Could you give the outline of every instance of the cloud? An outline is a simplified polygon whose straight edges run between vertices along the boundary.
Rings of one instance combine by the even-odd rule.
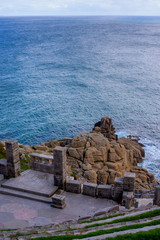
[[[125,0],[68,0],[6,0],[4,1],[0,0],[0,15],[4,16],[7,15],[160,15],[160,0],[131,0],[133,1]]]

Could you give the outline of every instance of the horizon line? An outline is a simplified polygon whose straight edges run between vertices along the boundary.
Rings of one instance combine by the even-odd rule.
[[[100,15],[95,14],[93,15],[89,15],[86,14],[82,15],[3,15],[1,16],[0,14],[0,18],[5,17],[160,17],[160,15],[126,15],[116,14]]]

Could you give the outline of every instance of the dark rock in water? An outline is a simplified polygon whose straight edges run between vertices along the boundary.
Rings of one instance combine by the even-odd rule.
[[[140,139],[140,137],[138,136],[129,135],[126,137],[132,140],[139,141]]]
[[[113,140],[118,140],[118,136],[115,133],[115,129],[112,123],[112,119],[107,117],[103,117],[100,122],[95,123],[93,130],[93,131],[100,132],[107,138]]]

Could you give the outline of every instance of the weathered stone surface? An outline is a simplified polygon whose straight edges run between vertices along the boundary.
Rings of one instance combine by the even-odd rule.
[[[53,174],[38,172],[40,171],[35,171],[30,169],[24,172],[19,176],[16,178],[11,178],[3,183],[2,186],[2,187],[13,190],[19,191],[23,191],[29,193],[46,197],[48,197],[48,198],[53,195],[55,191],[57,191],[58,187],[54,186]]]
[[[109,184],[113,184],[116,176],[117,174],[117,172],[111,169],[109,169],[108,173],[109,171],[109,175],[107,183]]]
[[[97,180],[97,181],[87,177],[87,180],[96,183],[102,182],[106,184],[113,184],[115,177],[123,177],[125,172],[137,172],[136,177],[136,182],[140,183],[141,182],[156,183],[154,176],[148,173],[143,171],[143,168],[137,167],[137,163],[143,161],[144,154],[143,145],[139,143],[136,139],[126,138],[122,138],[118,140],[113,126],[111,118],[105,117],[95,124],[94,128],[92,132],[86,132],[81,134],[73,139],[69,148],[68,149],[68,160],[72,158],[72,163],[79,161],[76,169],[74,165],[74,169],[78,174],[80,173],[78,169],[81,166],[83,170],[81,175],[86,178],[87,171],[94,171],[93,175]],[[142,188],[147,188],[143,184]]]
[[[91,182],[96,184],[97,182],[97,175],[95,171],[93,170],[88,170],[90,171],[85,171],[84,176],[85,178]]]
[[[133,198],[129,196],[126,196],[125,202],[126,202],[125,206],[128,210],[129,209],[132,207],[133,202]]]
[[[109,175],[109,173],[102,169],[103,170],[100,170],[96,173],[98,174],[97,179],[98,184],[100,182],[106,184],[107,184],[108,179]]]
[[[19,150],[19,146],[17,141],[13,140],[7,140],[5,143],[6,150],[7,162],[7,168],[8,176],[9,178],[16,177],[20,175],[20,167]]]
[[[97,188],[97,184],[91,183],[86,182],[86,183],[83,184],[83,194],[95,197],[96,196]]]
[[[108,213],[114,213],[118,211],[119,211],[119,205],[117,205],[113,207],[108,210]]]
[[[98,197],[110,199],[112,198],[111,192],[112,194],[112,186],[110,185],[98,185],[97,188],[97,193]]]
[[[134,196],[134,192],[123,191],[123,194],[122,199],[126,201],[127,201],[127,198],[131,198],[131,200]]]
[[[66,191],[79,194],[80,192],[81,194],[81,182],[77,180],[67,180],[66,183]]]
[[[124,182],[123,187],[124,191],[130,191],[130,192],[134,191],[135,179],[135,173],[129,172],[125,172],[124,177]]]
[[[52,202],[51,206],[53,207],[62,209],[66,207],[65,198],[65,196],[56,194],[54,194],[52,198]]]
[[[155,189],[154,198],[154,204],[160,206],[160,185],[157,185]]]
[[[82,164],[82,167],[84,171],[87,171],[92,170],[92,165],[90,164]]]
[[[116,177],[114,182],[114,186],[113,199],[116,201],[121,202],[122,198],[123,190],[124,179],[119,177]]]
[[[157,184],[158,182],[154,177],[154,175],[149,173],[149,172],[141,167],[137,166],[137,163],[143,161],[144,154],[143,145],[139,143],[137,138],[122,138],[118,140],[115,137],[114,128],[111,119],[106,117],[96,124],[95,123],[94,131],[90,132],[86,132],[79,135],[70,140],[69,138],[63,139],[55,140],[44,143],[36,147],[43,149],[42,154],[50,154],[54,150],[56,146],[67,146],[67,165],[66,170],[69,175],[74,175],[75,179],[79,179],[83,181],[84,177],[88,180],[94,183],[98,183],[102,182],[105,184],[114,184],[115,177],[123,177],[125,172],[136,172],[136,187],[139,188],[152,189],[151,185],[143,185],[143,183],[152,183]],[[28,159],[28,153],[33,152],[39,151],[41,150],[35,150],[29,146],[24,146],[21,144],[19,144],[20,148],[20,160]],[[86,177],[88,173],[94,177]]]
[[[115,133],[115,129],[112,124],[112,119],[107,117],[104,117],[100,120],[102,121],[97,122],[94,126],[93,130],[96,131],[98,130],[98,132],[100,131],[104,136],[110,139],[112,139],[117,140],[118,138],[116,134]]]
[[[48,149],[48,147],[47,146],[37,145],[32,146],[34,147],[34,149],[42,151],[47,151]]]
[[[144,188],[148,189],[152,189],[155,188],[151,185],[144,185],[140,183],[146,183],[151,184],[151,183],[156,185],[157,183],[158,185],[158,180],[155,179],[153,174],[150,173],[145,169],[139,166],[135,166],[131,168],[131,171],[135,173],[136,174],[136,178],[135,182],[136,188],[142,189]]]
[[[33,148],[31,146],[27,145],[23,145],[23,149],[24,149],[26,153],[32,153],[33,152]]]
[[[54,174],[54,167],[53,160],[53,156],[49,155],[47,155],[36,153],[31,153],[30,156],[31,156],[31,160],[30,165],[31,169],[33,169],[33,170],[42,172]]]
[[[129,138],[120,138],[118,141],[119,143],[124,145],[126,149],[134,151],[133,152],[133,159],[135,159],[137,163],[142,162],[144,157],[145,157],[145,153],[143,147],[142,149],[143,145],[142,144],[135,140],[133,140]]]
[[[65,188],[66,176],[66,149],[62,147],[56,147],[54,150],[53,154],[54,158],[54,182],[55,186],[57,186],[63,189]]]
[[[7,162],[7,160],[5,159],[0,159],[0,174],[3,174],[6,179],[8,176]]]

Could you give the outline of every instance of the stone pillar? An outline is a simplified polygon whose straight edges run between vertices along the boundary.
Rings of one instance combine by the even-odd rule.
[[[113,199],[119,203],[122,201],[123,187],[124,179],[119,177],[116,177],[114,181],[114,188]]]
[[[19,149],[18,142],[15,140],[7,140],[5,143],[6,148],[7,164],[8,174],[8,178],[16,177],[20,175],[20,164],[19,153]]]
[[[160,206],[160,185],[158,185],[155,187],[154,200],[154,205],[156,205]]]
[[[54,164],[54,185],[59,187],[59,188],[63,189],[65,188],[66,176],[66,148],[57,146],[54,150],[53,152]]]
[[[134,191],[135,179],[135,173],[131,172],[125,172],[124,177],[124,183],[123,187],[124,191],[133,192]]]

